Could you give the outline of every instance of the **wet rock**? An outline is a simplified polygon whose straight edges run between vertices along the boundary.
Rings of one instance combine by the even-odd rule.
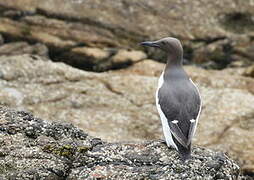
[[[6,94],[0,97],[0,101],[4,104],[16,108],[28,110],[38,116],[51,121],[57,121],[70,122],[92,135],[111,142],[147,140],[162,138],[161,125],[155,105],[154,95],[156,90],[158,77],[164,66],[163,64],[148,60],[144,60],[136,63],[132,66],[125,70],[102,73],[97,73],[82,71],[72,68],[62,63],[55,63],[48,61],[42,61],[39,56],[35,62],[31,56],[26,55],[22,56],[0,57],[0,71],[2,74],[0,81],[0,94]],[[253,152],[253,132],[251,128],[253,123],[254,82],[253,78],[245,77],[226,71],[210,71],[191,66],[186,66],[185,68],[192,79],[199,87],[203,100],[203,108],[194,142],[196,144],[226,152],[239,161],[241,166],[249,171],[254,169]],[[35,137],[37,136],[34,129],[27,129],[28,136]],[[9,129],[10,133],[15,133],[15,128]],[[240,139],[239,136],[244,137]]]
[[[193,147],[193,155],[191,159],[185,163],[181,162],[175,150],[169,148],[163,143],[159,141],[151,141],[140,143],[110,143],[102,142],[98,144],[93,144],[94,138],[88,135],[79,129],[69,124],[49,122],[35,117],[31,114],[23,111],[16,111],[4,107],[0,107],[0,139],[1,143],[0,152],[1,157],[0,164],[0,175],[1,179],[93,179],[97,178],[110,179],[172,179],[181,179],[185,178],[196,179],[211,179],[215,177],[219,177],[223,179],[237,179],[240,174],[238,165],[224,154],[203,148]],[[32,137],[26,133],[28,129],[33,130],[37,135]],[[8,132],[9,128],[16,130],[13,134]]]
[[[0,56],[3,55],[16,55],[29,54],[33,54],[48,57],[48,50],[46,46],[42,44],[38,43],[33,45],[30,45],[26,42],[14,42],[12,43],[8,43],[1,46],[0,47]]]
[[[0,32],[10,41],[14,41],[18,39],[24,39],[30,41],[43,43],[50,49],[53,59],[58,60],[65,54],[72,51],[72,48],[80,47],[80,45],[99,48],[115,48],[122,49],[137,48],[141,49],[138,43],[144,40],[149,40],[160,39],[161,37],[172,36],[179,38],[183,43],[185,50],[184,58],[189,62],[203,63],[206,67],[221,69],[226,67],[233,61],[243,61],[247,65],[253,63],[253,18],[254,7],[251,1],[245,1],[241,3],[233,2],[229,0],[217,2],[211,0],[204,2],[201,0],[184,2],[180,0],[160,0],[158,4],[150,0],[142,0],[137,3],[135,0],[125,1],[120,1],[116,3],[112,0],[105,4],[93,0],[79,1],[70,1],[52,0],[42,1],[38,0],[25,2],[22,0],[14,0],[6,2],[6,0],[0,0],[0,4],[2,11],[2,15],[0,19]],[[142,49],[146,51],[150,58],[154,57],[158,52],[150,49]],[[107,64],[104,66],[111,66]]]

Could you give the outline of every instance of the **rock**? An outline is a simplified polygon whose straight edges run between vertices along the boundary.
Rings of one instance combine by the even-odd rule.
[[[154,76],[158,77],[160,76],[165,65],[165,64],[157,62],[151,59],[146,59],[142,61],[137,63],[136,64],[125,69],[121,69],[117,71],[112,71],[112,73],[113,73],[120,74],[118,73],[125,74],[135,74],[145,76]]]
[[[226,40],[222,40],[206,45],[208,46],[203,46],[197,49],[195,52],[193,59],[194,62],[198,64],[206,63],[205,65],[206,69],[207,67],[210,68],[212,67],[207,66],[207,63],[205,62],[209,62],[211,60],[215,62],[214,67],[213,66],[212,69],[221,69],[226,67],[232,60],[231,54],[233,53],[229,52],[232,50],[230,46],[229,45],[230,43],[228,39]]]
[[[69,52],[64,53],[59,59],[58,61],[60,61],[65,60],[63,61],[75,67],[92,71],[103,71],[111,69],[117,69],[120,67],[124,67],[132,64],[138,61],[146,58],[146,54],[144,52],[140,51],[129,50],[121,49],[115,49],[109,48],[105,49],[86,47],[77,47],[79,48],[74,48]]]
[[[226,74],[231,75],[233,75],[236,76],[234,75],[243,76],[246,69],[246,67],[230,67],[232,68],[227,68],[222,71],[223,72]]]
[[[246,67],[247,66],[243,60],[237,60],[232,62],[227,66],[230,68],[235,68]]]
[[[69,124],[64,124],[50,123],[34,117],[30,114],[22,111],[16,111],[1,107],[0,110],[0,122],[1,126],[0,134],[1,146],[0,150],[1,158],[0,164],[1,174],[1,179],[32,179],[36,178],[43,179],[45,178],[50,179],[59,179],[68,176],[71,163],[70,159],[75,151],[78,151],[78,147],[84,149],[84,152],[91,147],[89,140],[90,139],[85,133]]]
[[[0,70],[1,74],[0,85],[0,94],[2,94],[0,101],[6,105],[17,108],[31,111],[42,118],[54,121],[61,120],[67,122],[71,122],[86,130],[90,134],[99,137],[102,135],[105,139],[118,141],[126,138],[130,140],[134,140],[155,139],[154,132],[159,130],[159,126],[152,124],[158,120],[157,113],[153,103],[154,103],[153,95],[149,96],[141,96],[137,97],[136,94],[144,94],[151,93],[155,90],[156,78],[130,76],[114,75],[107,73],[100,74],[96,73],[80,71],[61,63],[44,62],[39,59],[36,61],[28,55],[22,56],[0,57]],[[142,106],[147,111],[137,113]],[[137,88],[139,83],[143,84],[143,88]],[[147,125],[146,120],[152,120]],[[105,128],[97,128],[102,125]]]
[[[0,47],[0,55],[16,55],[29,54],[33,54],[48,57],[48,50],[46,46],[42,44],[38,43],[33,45],[30,45],[26,42],[16,42],[12,43],[8,43],[1,46]]]
[[[233,68],[228,68],[222,71],[212,70],[204,70],[204,69],[193,66],[184,66],[185,69],[192,79],[200,84],[200,86],[216,88],[220,89],[223,88],[237,89],[246,90],[250,92],[250,93],[254,93],[254,82],[252,78],[247,78],[242,76],[244,72],[244,68],[239,69]],[[137,63],[134,65],[128,68],[116,71],[111,71],[116,74],[122,73],[120,74],[128,74],[130,73],[145,76],[154,76],[159,77],[165,66],[165,64],[153,61],[148,59]]]
[[[120,64],[129,62],[133,63],[147,58],[147,56],[144,52],[140,51],[136,51],[132,50],[131,51],[125,50],[119,50],[112,58],[113,63]]]
[[[117,2],[110,0],[105,4],[93,0],[79,1],[68,0],[63,3],[61,0],[48,0],[44,1],[36,0],[32,1],[14,0],[6,2],[6,0],[0,0],[2,15],[0,19],[0,31],[8,41],[23,39],[28,41],[39,42],[47,45],[54,60],[58,60],[65,54],[71,52],[74,47],[86,46],[99,48],[136,49],[141,49],[138,43],[144,40],[153,40],[168,36],[173,36],[179,38],[183,43],[185,51],[184,58],[191,62],[198,62],[203,63],[206,67],[222,69],[228,66],[233,61],[244,61],[244,64],[250,65],[253,61],[254,57],[253,50],[253,24],[254,7],[252,1],[245,1],[241,3],[229,0],[217,2],[210,0],[205,2],[201,0],[195,1],[169,0],[159,0],[158,4],[150,0],[140,0],[138,3],[133,0]],[[153,58],[158,55],[158,51],[143,49],[148,52],[149,58]],[[62,60],[69,62],[71,59],[66,60],[66,58]],[[207,63],[212,60],[213,63]]]
[[[254,135],[252,131],[248,129],[252,127],[253,121],[253,117],[254,107],[250,104],[254,99],[254,80],[251,78],[247,78],[240,75],[236,75],[235,70],[231,72],[227,70],[223,71],[217,71],[211,70],[209,71],[191,66],[184,66],[187,73],[191,76],[192,80],[198,84],[200,89],[203,101],[203,108],[197,132],[196,142],[200,145],[229,152],[231,154],[237,159],[241,159],[243,165],[243,169],[249,172],[253,172],[254,170],[253,161],[251,160],[253,156],[252,149],[254,149],[254,142],[251,137]],[[136,64],[133,66],[127,69],[119,71],[121,73],[128,74],[129,72],[144,76],[152,76],[156,75],[158,78],[165,64],[162,64],[145,60]],[[238,136],[245,137],[236,143],[235,140]],[[243,153],[242,151],[242,147],[247,147]]]
[[[249,76],[254,78],[254,65],[253,65],[249,67],[245,70],[244,74],[245,76]]]
[[[91,137],[84,132],[70,124],[49,122],[35,117],[31,114],[23,111],[17,111],[2,107],[0,107],[0,139],[1,143],[0,152],[1,159],[0,161],[1,179],[96,179],[100,178],[107,179],[181,179],[187,178],[192,179],[212,179],[216,178],[223,179],[237,179],[239,177],[239,166],[225,155],[222,153],[199,147],[194,147],[192,159],[184,163],[181,162],[175,150],[169,148],[163,143],[159,141],[151,141],[140,143],[109,143],[101,141],[100,139]]]
[[[0,44],[1,46],[4,42],[4,39],[2,35],[0,33]]]
[[[72,68],[62,63],[55,63],[48,61],[42,61],[39,56],[35,62],[29,55],[18,56],[0,57],[0,101],[4,104],[8,106],[33,112],[35,115],[51,121],[57,121],[70,122],[84,130],[91,135],[113,142],[126,141],[139,141],[157,139],[162,138],[161,126],[158,114],[155,105],[154,95],[157,85],[158,76],[165,65],[153,61],[145,60],[136,63],[132,66],[125,70],[102,73],[97,73],[82,71]],[[253,123],[254,82],[253,78],[245,77],[224,71],[206,70],[191,66],[185,66],[187,72],[200,88],[203,101],[203,108],[194,142],[196,144],[226,152],[236,159],[242,167],[243,171],[254,172],[254,163],[253,156],[254,143],[253,139],[254,133],[251,128]],[[239,136],[245,137],[236,142]]]
[[[69,52],[64,53],[59,59],[59,61],[65,60],[64,61],[69,64],[70,64],[75,67],[77,67],[83,69],[92,70],[96,70],[101,68],[101,65],[99,64],[103,64],[105,61],[110,63],[109,61],[109,57],[110,57],[112,53],[108,50],[100,49],[101,48],[82,47],[76,47],[78,48],[74,48]]]
[[[104,59],[109,58],[110,54],[109,51],[104,50],[97,48],[92,48],[86,47],[88,48],[73,48],[72,51],[74,53],[81,53],[79,54],[84,55],[84,59],[88,59],[90,58],[94,60],[92,61],[100,61]]]

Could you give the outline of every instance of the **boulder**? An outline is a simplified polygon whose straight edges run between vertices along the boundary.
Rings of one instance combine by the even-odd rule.
[[[129,51],[131,50],[119,50],[112,58],[113,63],[119,64],[121,63],[128,62],[128,61],[133,63],[147,58],[147,56],[144,52],[140,51],[133,50]]]
[[[100,71],[98,70],[103,69],[102,64],[107,64],[108,66],[112,64],[109,62],[109,58],[111,55],[113,53],[108,50],[92,47],[76,47],[78,48],[74,48],[69,52],[64,53],[61,57],[59,57],[58,61],[63,61],[75,67],[77,67],[81,69],[91,70],[96,71],[94,70]]]
[[[102,73],[95,73],[78,70],[61,63],[54,63],[50,61],[41,61],[40,57],[34,56],[24,55],[18,56],[0,57],[0,100],[2,104],[21,110],[27,110],[33,112],[35,115],[51,121],[55,121],[70,122],[94,136],[111,142],[128,141],[140,141],[158,139],[162,138],[161,123],[156,109],[154,96],[157,85],[158,76],[163,68],[163,64],[145,60],[136,63],[132,66],[125,70]],[[254,172],[254,164],[253,155],[254,144],[252,126],[253,122],[254,82],[252,78],[232,74],[226,71],[205,70],[191,66],[185,66],[186,70],[193,80],[199,87],[203,101],[203,107],[196,135],[194,139],[194,144],[226,152],[236,159],[242,167],[244,172]],[[36,62],[33,57],[37,58]]]
[[[31,114],[23,111],[16,111],[4,107],[0,107],[0,140],[1,144],[0,149],[0,178],[4,180],[7,179],[69,179],[149,179],[235,179],[240,178],[239,172],[239,166],[232,160],[222,153],[194,146],[191,159],[184,163],[180,160],[176,151],[167,147],[166,144],[159,141],[111,143],[105,142],[98,138],[91,137],[83,131],[69,124],[50,122],[35,117]]]
[[[0,33],[9,41],[14,41],[21,39],[34,42],[39,42],[47,45],[54,60],[61,59],[69,63],[72,59],[60,58],[65,54],[72,51],[73,48],[89,46],[99,48],[141,49],[138,43],[144,40],[153,40],[168,36],[178,37],[182,42],[185,50],[184,58],[191,62],[200,63],[209,68],[216,68],[221,69],[230,65],[235,61],[242,61],[242,67],[253,63],[254,56],[253,24],[254,7],[252,1],[245,1],[241,2],[228,0],[216,2],[212,0],[206,1],[199,0],[195,1],[167,0],[159,0],[155,2],[152,0],[137,0],[121,1],[108,0],[106,4],[99,1],[89,0],[82,1],[66,0],[63,4],[62,0],[11,0],[13,1],[0,0]],[[144,49],[150,58],[158,57],[158,52],[151,49]],[[89,64],[86,68],[91,68]],[[158,60],[162,61],[163,57]]]
[[[72,51],[75,55],[75,53],[79,54],[84,57],[85,57],[84,60],[89,59],[100,61],[104,59],[109,58],[110,54],[109,51],[104,50],[97,48],[93,48],[85,47],[87,48],[82,47],[84,48],[73,48]]]
[[[74,48],[69,52],[67,52],[62,55],[58,61],[63,61],[75,67],[77,67],[81,69],[96,71],[106,71],[106,70],[122,68],[130,65],[146,58],[146,54],[142,51],[134,50],[130,50],[111,48],[104,48],[106,49],[91,47],[76,47],[78,48]]]

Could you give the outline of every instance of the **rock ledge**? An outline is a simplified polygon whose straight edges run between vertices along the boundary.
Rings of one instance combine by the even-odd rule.
[[[92,137],[70,124],[50,122],[36,118],[32,114],[22,111],[11,110],[5,107],[0,107],[0,179],[94,179],[98,178],[103,179],[184,179],[237,179],[239,174],[239,167],[224,154],[198,147],[193,148],[192,159],[186,163],[182,163],[174,150],[167,148],[165,144],[160,141],[151,141],[136,143],[107,143],[97,138]]]

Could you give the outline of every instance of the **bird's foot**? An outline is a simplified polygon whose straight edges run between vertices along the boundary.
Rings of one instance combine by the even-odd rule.
[[[163,144],[167,145],[166,141],[163,139],[159,139],[158,142]]]

